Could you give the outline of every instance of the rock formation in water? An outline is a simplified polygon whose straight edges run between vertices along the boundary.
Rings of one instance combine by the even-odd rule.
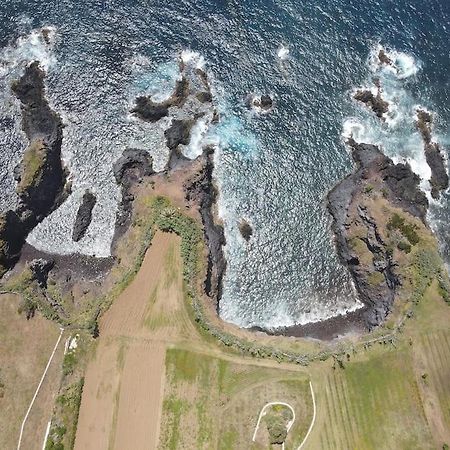
[[[72,238],[74,242],[77,242],[83,238],[91,222],[92,218],[92,211],[97,201],[96,197],[93,193],[88,190],[86,190],[83,196],[81,205],[79,207],[76,217],[73,229]]]
[[[189,93],[189,82],[187,78],[183,76],[181,80],[177,80],[174,92],[169,98],[161,102],[155,102],[148,96],[141,96],[136,99],[136,105],[131,112],[137,115],[142,120],[150,122],[156,122],[162,118],[168,116],[169,112],[169,108],[174,106],[181,107],[186,100]]]
[[[248,242],[251,238],[253,234],[253,230],[249,222],[243,219],[239,224],[239,230],[243,238]]]
[[[171,123],[164,133],[166,143],[170,153],[165,173],[169,174],[180,169],[192,170],[188,167],[191,161],[182,154],[182,146],[190,145],[192,130],[201,118],[207,123],[215,123],[220,119],[217,111],[212,103],[213,97],[207,73],[202,69],[198,67],[193,68],[181,60],[179,65],[181,81],[177,81],[174,93],[168,100],[158,103],[153,102],[150,97],[140,97],[136,99],[136,107],[131,111],[144,121],[155,122],[166,116],[172,116]],[[208,250],[208,262],[205,289],[206,293],[218,303],[220,299],[222,290],[222,281],[226,268],[226,262],[223,251],[225,240],[223,227],[216,222],[214,213],[217,191],[213,183],[212,175],[213,169],[213,148],[207,147],[198,159],[201,167],[199,171],[194,170],[188,181],[184,185],[185,194],[187,202],[198,208],[201,218]],[[125,217],[129,217],[131,210],[122,204],[122,209],[125,213]],[[127,189],[123,189],[123,204],[127,197]],[[123,184],[120,176],[116,176],[118,183]],[[114,173],[119,171],[115,166]],[[120,225],[121,219],[116,223]]]
[[[383,119],[384,114],[389,111],[389,103],[382,98],[381,93],[381,89],[377,81],[377,95],[375,95],[368,89],[361,89],[357,90],[353,97],[356,100],[363,103],[376,114],[379,118]]]
[[[444,158],[441,151],[441,146],[432,140],[432,115],[428,112],[419,108],[416,112],[417,118],[416,125],[422,136],[424,144],[424,149],[427,163],[431,170],[431,177],[430,182],[432,190],[431,192],[434,199],[438,199],[441,191],[447,189],[449,186],[449,177],[445,165]]]
[[[249,95],[246,100],[246,105],[250,108],[255,108],[253,109],[266,113],[273,109],[274,102],[271,96],[266,94],[259,96]]]
[[[224,229],[222,225],[216,223],[214,211],[218,193],[213,181],[212,175],[214,166],[213,161],[213,148],[207,147],[201,157],[202,161],[202,168],[196,173],[185,183],[184,187],[186,199],[189,203],[197,205],[201,216],[206,241],[208,249],[208,257],[207,274],[205,282],[205,291],[207,295],[215,300],[217,307],[221,298],[222,292],[222,284],[227,265],[223,250],[225,243]]]
[[[367,326],[370,330],[384,321],[391,310],[397,290],[402,282],[399,268],[403,263],[404,256],[417,242],[419,229],[426,228],[424,223],[428,205],[427,197],[419,188],[420,178],[413,173],[409,166],[404,164],[395,164],[374,145],[358,143],[351,139],[347,142],[352,151],[353,158],[356,163],[356,170],[336,186],[328,195],[328,208],[333,218],[332,228],[335,235],[337,249],[341,260],[347,265],[353,278],[360,300],[366,305],[365,318]]]
[[[382,47],[379,51],[378,56],[378,58],[381,64],[388,65],[392,65],[393,63],[393,62],[386,52]]]
[[[61,160],[62,130],[63,126],[60,116],[51,109],[45,96],[44,80],[45,76],[37,61],[27,66],[21,78],[12,84],[12,90],[21,103],[22,128],[29,142],[29,146],[25,151],[21,162],[14,172],[17,183],[16,191],[19,199],[19,204],[15,211],[7,211],[0,216],[0,275],[14,265],[20,255],[20,251],[29,232],[50,213],[63,202],[68,193],[66,182],[67,174]]]

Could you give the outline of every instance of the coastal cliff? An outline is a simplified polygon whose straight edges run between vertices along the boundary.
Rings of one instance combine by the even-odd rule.
[[[440,261],[436,241],[426,222],[428,203],[426,196],[419,188],[420,179],[406,164],[395,164],[375,145],[359,143],[350,138],[347,143],[351,150],[356,166],[355,171],[333,188],[328,195],[328,209],[333,218],[332,229],[334,233],[338,253],[341,260],[348,268],[351,274],[360,299],[365,304],[364,319],[369,330],[383,323],[393,308],[394,300],[399,297],[404,298],[411,294],[412,285],[411,276],[413,266],[421,256],[431,254]]]
[[[222,286],[227,264],[223,251],[223,247],[226,243],[224,233],[223,226],[217,223],[214,213],[218,192],[213,182],[213,171],[214,165],[213,161],[214,149],[208,146],[201,157],[201,169],[191,177],[184,185],[185,196],[188,203],[196,205],[200,213],[206,242],[208,249],[207,274],[204,285],[206,294],[215,300],[217,309],[222,293]]]
[[[28,146],[24,153],[21,163],[15,168],[15,176],[17,183],[16,190],[19,200],[18,207],[13,211],[6,211],[0,217],[0,275],[13,266],[19,257],[21,249],[29,232],[49,214],[63,202],[68,193],[67,172],[61,161],[61,148],[63,136],[63,126],[60,116],[51,109],[45,96],[44,78],[45,74],[36,61],[26,67],[21,78],[12,84],[12,90],[21,103],[22,128],[29,142]]]

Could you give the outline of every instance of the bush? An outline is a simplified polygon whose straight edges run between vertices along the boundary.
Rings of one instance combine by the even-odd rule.
[[[285,422],[282,416],[276,415],[267,415],[266,418],[267,429],[269,433],[270,444],[275,445],[277,444],[280,445],[284,443],[286,439],[287,435],[287,431]]]
[[[398,249],[403,251],[406,253],[410,253],[411,251],[411,246],[408,242],[404,241],[400,241],[397,245],[397,247]]]
[[[387,225],[387,230],[398,230],[409,240],[410,244],[415,245],[421,241],[416,231],[417,227],[415,224],[411,224],[406,222],[404,218],[395,213],[390,219]]]

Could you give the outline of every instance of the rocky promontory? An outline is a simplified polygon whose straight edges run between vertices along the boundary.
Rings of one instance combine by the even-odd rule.
[[[19,204],[15,211],[7,211],[0,216],[0,275],[14,265],[20,255],[20,251],[29,232],[67,198],[68,191],[66,183],[67,173],[61,159],[61,149],[63,134],[63,126],[60,116],[51,109],[45,96],[44,78],[45,74],[36,61],[27,66],[21,78],[12,84],[12,90],[21,103],[22,128],[29,142],[21,162],[15,170],[15,176],[17,183],[16,191],[19,199]]]
[[[355,171],[337,185],[328,195],[328,208],[333,218],[332,226],[340,259],[348,266],[360,299],[365,305],[364,319],[368,330],[383,323],[392,308],[400,286],[404,283],[403,271],[408,264],[410,256],[420,247],[420,242],[427,242],[427,238],[421,237],[432,235],[425,222],[428,203],[426,196],[419,188],[420,178],[413,173],[410,167],[404,164],[395,164],[375,145],[359,143],[351,139],[347,143],[351,150],[356,166]]]
[[[205,283],[205,291],[207,295],[215,300],[217,308],[222,294],[222,284],[227,265],[223,250],[223,246],[226,244],[224,233],[223,226],[216,221],[214,211],[218,194],[218,192],[213,182],[213,171],[214,165],[213,161],[214,149],[208,146],[201,157],[201,167],[184,185],[185,196],[188,203],[196,205],[199,210],[201,218],[208,250],[208,256],[207,271]]]

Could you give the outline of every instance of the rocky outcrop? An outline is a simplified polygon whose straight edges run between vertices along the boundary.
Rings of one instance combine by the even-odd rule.
[[[253,108],[258,111],[266,113],[273,109],[274,102],[270,95],[264,95],[266,94],[259,96],[255,95],[255,96],[251,95],[247,97],[246,103],[249,108]]]
[[[250,241],[251,238],[253,234],[253,230],[251,226],[248,221],[242,219],[239,225],[239,230],[242,236],[247,242]]]
[[[74,242],[77,242],[83,238],[91,222],[92,218],[92,211],[97,201],[96,197],[93,193],[88,190],[86,190],[83,196],[81,205],[79,207],[76,217],[73,229],[72,238]]]
[[[21,78],[12,84],[12,90],[21,103],[22,128],[29,141],[29,146],[25,151],[21,162],[14,172],[17,183],[16,189],[19,199],[19,204],[15,211],[8,211],[2,215],[0,222],[0,274],[15,264],[20,254],[20,250],[29,232],[64,200],[68,193],[66,182],[67,173],[61,161],[62,129],[62,121],[58,114],[51,109],[45,97],[44,79],[45,75],[37,61],[27,66]]]
[[[116,181],[121,187],[122,191],[122,199],[119,205],[116,220],[116,234],[122,234],[126,228],[131,217],[132,205],[134,198],[130,191],[133,185],[140,182],[143,177],[152,175],[154,173],[153,166],[153,161],[150,155],[146,150],[138,149],[126,149],[118,160],[113,164],[113,170]]]
[[[209,147],[204,150],[202,157],[202,167],[200,171],[192,176],[184,185],[186,199],[189,203],[193,203],[198,207],[201,217],[206,241],[208,249],[208,255],[207,274],[205,282],[205,291],[208,296],[215,300],[217,308],[221,298],[223,278],[226,270],[226,261],[223,250],[225,243],[225,239],[223,227],[215,222],[214,209],[218,193],[213,183],[213,148]]]
[[[47,284],[49,272],[51,271],[54,266],[54,260],[47,260],[40,258],[39,259],[35,259],[29,262],[28,266],[32,274],[34,280],[36,280],[38,284],[41,288],[47,288]]]
[[[431,177],[430,182],[432,190],[431,192],[434,199],[439,199],[441,191],[447,189],[449,186],[449,179],[440,145],[432,140],[432,116],[429,112],[419,109],[416,112],[417,118],[416,125],[422,136],[424,144],[424,149],[427,163],[431,170]]]
[[[401,249],[413,245],[405,242],[388,240],[390,218],[387,213],[389,208],[404,212],[406,217],[415,217],[424,222],[428,204],[426,196],[419,188],[420,180],[407,165],[401,164],[396,165],[375,146],[368,144],[359,144],[350,138],[349,143],[356,166],[356,170],[331,190],[328,196],[328,208],[333,218],[332,226],[340,259],[347,265],[354,281],[360,299],[366,306],[364,316],[367,327],[371,329],[383,322],[392,308],[397,288],[402,283],[397,271],[398,263],[393,247],[395,241]]]
[[[378,87],[377,95],[374,95],[370,90],[366,89],[362,89],[358,90],[354,95],[354,99],[358,101],[363,103],[376,114],[379,118],[383,119],[384,114],[388,112],[389,108],[389,103],[382,98],[380,88]]]
[[[383,48],[381,48],[378,54],[378,58],[381,64],[388,65],[392,65],[393,63],[393,62],[386,52]]]
[[[189,82],[187,78],[183,76],[181,80],[177,80],[174,92],[168,99],[162,102],[155,102],[148,96],[141,96],[136,99],[136,105],[131,112],[136,115],[142,120],[150,122],[156,122],[162,118],[168,116],[169,112],[169,108],[174,106],[181,107],[187,99],[189,92]]]

